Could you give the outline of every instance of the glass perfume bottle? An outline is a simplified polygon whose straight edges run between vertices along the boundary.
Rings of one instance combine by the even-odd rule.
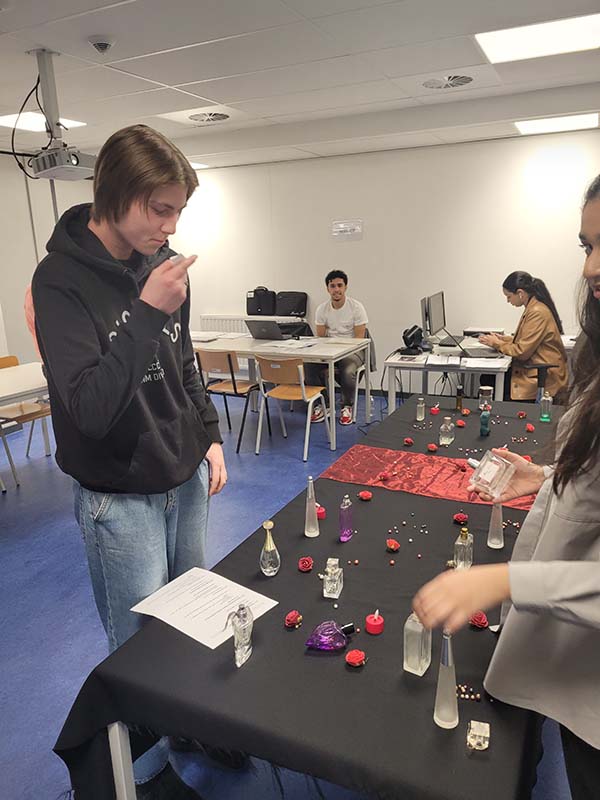
[[[323,596],[326,598],[338,599],[343,589],[343,570],[339,565],[339,558],[328,558],[323,577]]]
[[[260,568],[265,576],[270,577],[276,575],[280,568],[281,564],[280,556],[273,539],[271,531],[275,524],[270,520],[263,522],[263,527],[265,531],[265,541],[260,556],[259,562]]]
[[[348,636],[355,632],[355,627],[353,623],[349,623],[341,626],[334,620],[327,620],[317,625],[305,643],[305,646],[311,649],[330,651],[339,650],[343,649],[348,644]]]
[[[341,542],[347,542],[352,538],[353,532],[353,505],[347,493],[343,498],[343,499],[339,509],[339,538]]]
[[[502,505],[495,503],[492,507],[489,527],[488,531],[487,546],[493,549],[502,549],[504,546],[504,535],[503,520]]]
[[[484,750],[488,749],[490,740],[490,723],[472,720],[468,722],[466,741],[468,750]]]
[[[497,454],[487,451],[479,462],[471,478],[471,484],[495,498],[500,497],[515,472],[515,468],[512,463]]]
[[[480,414],[480,437],[486,437],[490,435],[490,420],[491,414],[489,409],[483,409]]]
[[[422,624],[416,614],[413,611],[408,617],[405,623],[404,630],[404,648],[403,669],[408,672],[421,676],[427,671],[431,661],[431,630],[426,629]]]
[[[455,437],[454,424],[449,416],[445,416],[439,430],[439,442],[440,446],[449,446],[453,442]]]
[[[552,411],[553,399],[548,391],[544,391],[543,397],[542,397],[540,405],[540,422],[551,422],[552,416]]]
[[[473,536],[469,531],[467,527],[462,527],[454,545],[454,560],[456,569],[466,569],[470,568],[473,562]]]
[[[459,722],[456,686],[456,674],[453,656],[451,635],[444,630],[443,634],[441,655],[433,719],[438,726],[447,729],[455,728]]]
[[[425,420],[425,403],[423,397],[419,397],[417,401],[416,412],[416,421],[420,422]]]
[[[491,412],[492,407],[493,387],[487,386],[479,386],[479,409],[483,411],[484,410],[490,410]]]
[[[455,411],[462,411],[463,405],[464,390],[462,384],[458,384],[456,392],[456,400]]]
[[[240,604],[237,610],[229,614],[225,628],[231,623],[234,633],[234,655],[236,667],[241,667],[250,657],[252,653],[252,632],[254,619],[250,607],[244,604]]]
[[[308,476],[306,503],[305,526],[304,536],[314,538],[320,535],[319,527],[317,515],[314,485],[312,476]]]

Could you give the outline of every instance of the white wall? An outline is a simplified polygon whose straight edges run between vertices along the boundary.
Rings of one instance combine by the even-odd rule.
[[[36,247],[40,260],[46,254],[45,246],[54,224],[49,182],[45,180],[29,181],[35,231],[35,243],[28,207],[24,176],[11,157],[0,155],[0,218],[2,222],[2,242],[3,252],[0,264],[0,298],[7,352],[16,355],[22,363],[38,359],[31,337],[25,323],[23,304],[25,290],[30,281],[37,264]],[[73,204],[91,200],[92,186],[90,181],[64,182],[56,182],[59,214]]]
[[[600,131],[520,138],[214,170],[199,173],[200,186],[183,214],[173,245],[178,251],[200,255],[190,274],[193,294],[192,327],[198,327],[199,313],[245,314],[245,291],[261,284],[276,290],[306,290],[309,294],[309,314],[326,297],[323,279],[329,268],[339,267],[349,272],[349,292],[365,303],[379,358],[402,344],[402,329],[420,321],[419,297],[441,289],[445,291],[449,329],[456,333],[469,324],[499,325],[513,331],[520,312],[505,304],[500,283],[513,269],[524,269],[546,281],[558,307],[567,331],[577,330],[574,297],[582,262],[581,250],[577,250],[580,206],[585,186],[600,170]],[[332,220],[357,217],[364,220],[364,240],[338,243],[329,236]]]

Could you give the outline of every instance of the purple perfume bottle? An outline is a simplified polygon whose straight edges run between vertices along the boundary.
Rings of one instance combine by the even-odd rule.
[[[352,503],[348,495],[346,494],[343,499],[339,509],[339,540],[342,542],[347,542],[353,537],[353,518]]]
[[[305,643],[306,647],[312,649],[330,651],[341,650],[345,648],[348,642],[348,636],[355,632],[355,627],[353,623],[346,624],[341,626],[333,620],[328,620],[317,625]]]

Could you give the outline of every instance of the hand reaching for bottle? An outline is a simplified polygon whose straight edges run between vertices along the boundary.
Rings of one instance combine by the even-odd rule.
[[[493,497],[484,491],[477,488],[472,485],[467,486],[468,490],[477,493],[481,499],[487,502],[494,502],[503,503],[516,498],[538,492],[545,479],[543,467],[530,462],[521,456],[504,449],[492,449],[494,454],[507,460],[515,466],[515,471],[504,491],[499,498]]]

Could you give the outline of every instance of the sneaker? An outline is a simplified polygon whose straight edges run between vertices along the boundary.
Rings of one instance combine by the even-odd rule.
[[[340,418],[340,424],[345,425],[352,424],[353,418],[353,411],[351,406],[344,406],[341,411]]]
[[[179,777],[171,765],[167,763],[166,767],[156,776],[148,782],[136,786],[136,796],[137,800],[202,800],[202,797]]]
[[[321,405],[315,407],[312,413],[311,418],[311,423],[319,423],[325,421],[325,414]]]

